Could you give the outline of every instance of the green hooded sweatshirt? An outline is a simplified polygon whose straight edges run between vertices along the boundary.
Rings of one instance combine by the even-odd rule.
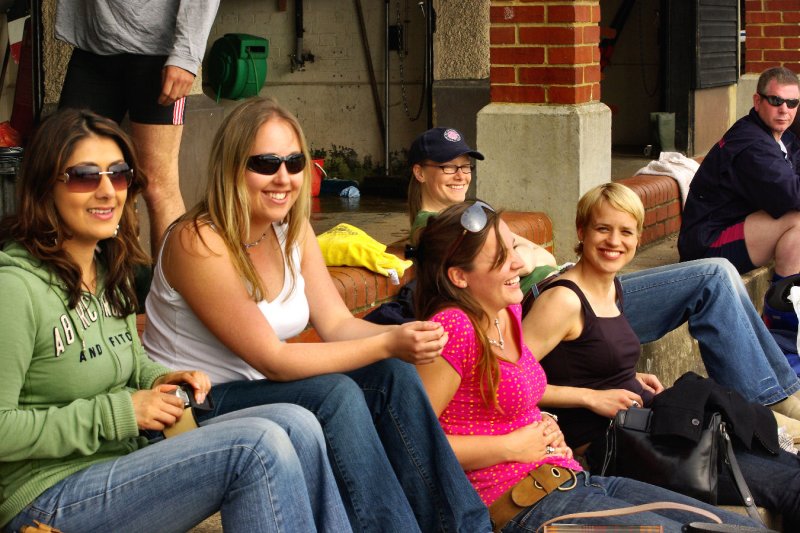
[[[85,292],[76,309],[69,309],[63,283],[19,244],[9,243],[0,252],[0,364],[2,379],[0,390],[0,527],[4,526],[27,505],[43,492],[68,476],[94,464],[128,454],[146,445],[146,440],[139,436],[131,395],[135,390],[150,388],[157,378],[169,372],[167,368],[149,360],[139,342],[134,315],[123,317],[114,316],[105,298],[102,281],[98,279],[98,297]]]

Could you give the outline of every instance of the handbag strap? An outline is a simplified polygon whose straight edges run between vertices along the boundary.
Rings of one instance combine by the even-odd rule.
[[[722,524],[722,520],[715,514],[707,510],[693,506],[676,502],[659,501],[646,504],[610,509],[606,510],[574,513],[562,515],[548,520],[540,525],[535,532],[540,533],[545,527],[555,522],[577,518],[593,518],[625,515],[656,510],[671,509],[692,512],[703,516],[718,524]]]
[[[749,517],[757,522],[766,528],[766,527],[758,511],[753,497],[739,467],[725,423],[720,423],[720,431],[723,442],[722,448],[724,461],[728,466],[733,478],[734,483]]]

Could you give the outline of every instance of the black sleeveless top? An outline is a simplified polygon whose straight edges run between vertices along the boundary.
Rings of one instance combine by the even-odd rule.
[[[575,340],[561,342],[540,362],[546,373],[548,384],[588,388],[598,390],[625,389],[639,394],[647,406],[652,401],[652,394],[644,390],[640,382],[635,377],[636,367],[641,351],[639,340],[623,313],[615,317],[597,317],[585,296],[578,286],[570,280],[558,279],[547,285],[544,291],[560,285],[574,291],[581,301],[584,318],[584,329]],[[582,408],[562,408],[552,410],[559,418],[559,426],[564,433],[567,444],[574,448],[590,442],[604,435],[609,423],[608,419]],[[622,307],[622,292],[620,282],[615,278],[618,305]]]

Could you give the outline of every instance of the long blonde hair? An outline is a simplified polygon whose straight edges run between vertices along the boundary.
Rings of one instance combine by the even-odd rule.
[[[244,279],[254,301],[259,302],[267,297],[266,290],[243,244],[248,238],[250,231],[250,197],[245,181],[246,165],[257,133],[264,124],[273,119],[284,121],[293,129],[307,162],[311,161],[307,143],[301,127],[296,117],[270,98],[257,97],[248,100],[237,107],[225,118],[214,138],[210,155],[208,171],[209,177],[205,198],[180,219],[193,221],[196,231],[201,225],[211,224],[224,241],[236,270]],[[283,222],[288,225],[285,246],[285,259],[288,264],[293,288],[300,266],[293,263],[293,256],[290,252],[297,243],[310,214],[310,164],[306,164],[303,173],[303,183],[298,197]]]

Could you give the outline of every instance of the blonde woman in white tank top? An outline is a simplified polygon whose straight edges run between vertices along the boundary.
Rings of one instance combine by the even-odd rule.
[[[211,390],[218,414],[266,403],[285,402],[298,404],[316,413],[325,434],[330,459],[354,531],[453,531],[490,532],[491,527],[485,507],[467,481],[431,409],[414,367],[435,360],[447,340],[440,325],[417,321],[400,326],[379,326],[353,317],[333,285],[309,221],[309,152],[297,119],[270,99],[254,98],[239,106],[226,117],[212,144],[207,197],[175,224],[165,241],[147,305],[148,323],[143,341],[158,361],[181,361],[209,372],[215,385]],[[283,342],[301,331],[309,320],[325,343],[291,343]]]

